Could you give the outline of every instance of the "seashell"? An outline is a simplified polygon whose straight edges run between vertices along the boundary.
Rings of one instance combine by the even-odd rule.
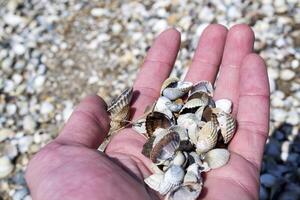
[[[222,111],[222,112],[217,113],[217,121],[221,130],[221,134],[223,138],[224,143],[227,144],[232,138],[233,137],[236,130],[236,120],[229,114]]]
[[[192,88],[193,84],[190,82],[185,82],[179,81],[175,82],[175,80],[170,80],[170,84],[168,81],[166,84],[167,85],[166,88],[163,84],[162,91],[162,95],[166,97],[171,100],[175,100],[181,97],[185,94]]]
[[[175,152],[179,146],[180,142],[180,138],[178,133],[174,132],[170,132],[167,134],[155,144],[154,145],[155,141],[154,141],[152,150],[150,153],[150,159],[151,159],[153,163],[158,163],[169,159],[172,158],[175,153]]]
[[[132,86],[131,88],[126,88],[117,98],[113,99],[110,105],[107,110],[109,112],[112,114],[119,113],[125,106],[129,105],[132,98],[133,90]]]
[[[172,87],[176,86],[179,81],[179,79],[175,77],[170,77],[164,81],[161,88],[161,92],[159,93],[163,94],[164,89],[166,89],[168,87]]]
[[[164,174],[156,173],[155,173],[144,179],[144,182],[152,189],[156,191],[159,191],[160,189],[161,182],[162,182],[164,178]]]
[[[129,109],[130,111],[130,107],[131,106],[127,105],[125,106],[120,110],[116,113],[112,113],[111,117],[110,115],[111,120],[110,125],[111,131],[113,131],[117,130],[126,124],[127,122],[126,120],[129,118],[130,114]]]
[[[199,128],[198,128],[197,124],[199,120],[198,119],[195,114],[191,113],[185,113],[187,114],[180,115],[177,119],[177,124],[182,127],[188,130],[188,134],[190,141],[194,144],[196,144],[197,140],[197,133]]]
[[[163,137],[170,133],[170,131],[166,129],[161,128],[157,128],[153,133],[153,135],[155,138],[154,143],[153,141],[153,145],[155,145],[159,142],[160,142],[161,139],[163,139]]]
[[[169,128],[173,123],[171,119],[166,115],[163,113],[157,112],[153,112],[147,115],[145,124],[147,133],[149,136],[153,135],[153,131],[154,132],[156,128]]]
[[[191,165],[195,163],[199,165],[202,165],[202,161],[200,160],[200,156],[195,152],[190,152],[188,157],[188,161],[189,165]]]
[[[187,140],[189,139],[187,129],[184,128],[178,125],[174,125],[169,128],[170,131],[174,131],[178,133],[181,141]]]
[[[207,152],[205,156],[204,161],[208,163],[208,165],[211,169],[215,169],[224,166],[229,160],[230,156],[230,152],[226,149],[225,149],[218,148],[211,150]]]
[[[197,83],[195,83],[190,92],[190,93],[189,97],[190,96],[195,93],[205,93],[210,96],[212,97],[213,95],[213,88],[212,84],[208,81],[201,81]]]
[[[204,102],[200,99],[192,99],[188,101],[187,101],[182,108],[179,113],[181,114],[188,113],[192,112],[192,113],[196,112],[196,110],[200,107],[206,106],[205,102]]]
[[[134,123],[132,124],[132,128],[137,132],[141,134],[143,134],[147,132],[146,130],[145,121],[147,120],[143,119],[140,119],[138,120]]]
[[[202,180],[199,170],[199,165],[196,163],[192,163],[194,164],[189,165],[187,169],[185,170],[187,171],[185,175],[183,183],[187,184],[190,183],[198,183],[202,182]]]
[[[169,110],[173,112],[178,112],[182,109],[183,105],[184,104],[181,104],[173,102],[167,102],[166,105]]]
[[[188,200],[194,200],[198,199],[202,189],[202,183],[190,183],[188,184],[183,184],[179,186],[174,188],[166,197],[165,200],[183,200],[181,199]]]
[[[153,136],[149,138],[143,146],[142,153],[144,155],[149,158],[150,158],[150,153],[152,149],[154,140],[155,140],[155,137]]]
[[[183,166],[185,165],[187,161],[188,155],[186,152],[178,151],[177,151],[172,161],[173,166],[174,165]]]
[[[167,115],[171,120],[173,117],[172,111],[168,108],[167,104],[170,103],[172,103],[168,98],[164,97],[160,97],[157,101],[155,107],[154,106],[154,111],[160,112],[161,113],[165,113],[163,114]]]
[[[208,164],[207,162],[202,162],[202,164],[200,164],[200,172],[207,172],[211,170],[211,169]]]
[[[204,153],[215,147],[215,146],[217,142],[217,136],[218,136],[217,132],[217,128],[214,124],[213,122],[207,122],[198,133],[198,136],[196,146],[196,152],[199,154]]]
[[[180,141],[180,144],[178,150],[182,151],[186,151],[189,152],[193,150],[194,149],[194,145],[189,141],[191,140],[182,140],[184,141]]]
[[[232,110],[232,102],[228,99],[220,99],[216,101],[215,102],[216,108],[219,108],[220,109],[226,113],[230,114]]]
[[[174,188],[182,183],[184,176],[184,171],[182,167],[177,165],[171,165],[167,171],[165,173],[163,181],[162,181],[159,189],[159,193],[163,195],[167,194],[170,191]]]

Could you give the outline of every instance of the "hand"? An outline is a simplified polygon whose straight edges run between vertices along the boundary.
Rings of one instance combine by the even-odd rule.
[[[143,179],[151,174],[149,167],[150,161],[140,153],[146,139],[130,128],[122,130],[114,137],[108,146],[105,154],[96,150],[107,134],[109,129],[109,119],[104,101],[96,96],[90,96],[80,103],[57,138],[41,150],[31,161],[27,169],[26,177],[33,199],[53,200],[64,199],[86,199],[90,200],[103,199],[157,199],[156,195],[143,183]],[[229,162],[226,166],[209,172],[205,178],[204,186],[201,197],[208,200],[221,199],[239,200],[258,199],[259,181],[259,174],[265,142],[268,134],[269,114],[269,88],[266,67],[263,60],[256,54],[252,53],[253,49],[254,35],[250,28],[245,25],[237,25],[228,30],[220,25],[211,25],[206,28],[201,37],[191,65],[185,79],[194,82],[201,80],[208,80],[216,83],[215,99],[226,98],[230,99],[234,102],[233,112],[238,122],[238,129],[228,148],[231,152],[231,157]],[[158,36],[147,56],[134,85],[135,93],[132,102],[133,113],[132,120],[136,119],[143,114],[145,107],[153,103],[157,99],[162,82],[167,78],[174,64],[180,45],[180,35],[175,29],[169,29]],[[216,81],[216,76],[220,69],[220,74]]]

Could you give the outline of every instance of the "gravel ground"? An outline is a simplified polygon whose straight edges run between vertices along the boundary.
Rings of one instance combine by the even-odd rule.
[[[300,2],[296,0],[265,0],[259,1],[241,0],[227,0],[197,1],[180,0],[150,1],[125,1],[119,0],[103,1],[49,0],[0,0],[0,195],[0,199],[31,200],[23,175],[29,159],[42,147],[53,139],[80,99],[90,93],[99,93],[107,101],[127,86],[132,85],[139,67],[148,48],[157,34],[168,27],[174,26],[182,32],[181,50],[173,73],[179,76],[184,75],[189,64],[197,43],[198,37],[206,26],[211,23],[220,23],[228,27],[237,23],[246,23],[252,26],[256,35],[255,50],[267,61],[271,91],[271,107],[270,136],[266,146],[261,178],[260,199],[272,199],[289,200],[300,199],[300,138],[299,134],[300,106]]]

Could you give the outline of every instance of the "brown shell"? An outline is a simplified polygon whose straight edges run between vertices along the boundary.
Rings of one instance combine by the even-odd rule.
[[[113,114],[110,116],[111,120],[110,124],[111,130],[112,131],[114,131],[118,129],[127,124],[127,121],[125,121],[129,118],[130,114],[130,107],[131,106],[127,105],[121,109],[118,113]]]
[[[174,77],[170,77],[164,81],[161,88],[161,92],[160,92],[162,95],[163,90],[173,84],[175,84],[180,80],[178,78]]]
[[[150,158],[154,164],[162,160],[166,160],[172,157],[175,153],[179,146],[180,142],[180,138],[178,133],[174,132],[170,132],[170,133],[164,136],[157,144],[153,146],[152,150],[150,153]]]
[[[142,154],[149,158],[150,158],[150,153],[152,149],[153,143],[155,138],[153,135],[152,138],[151,136],[143,146],[142,153]]]
[[[207,94],[212,97],[213,95],[213,88],[212,84],[208,81],[201,81],[197,83],[193,86],[193,87],[190,92],[191,96],[194,93],[199,92],[203,92]]]
[[[205,106],[205,102],[204,102],[200,99],[192,99],[188,101],[187,101],[182,108],[179,113],[182,114],[190,112],[194,113],[194,111],[195,113],[197,109],[202,106]]]
[[[110,105],[107,110],[109,112],[112,114],[114,114],[120,112],[125,106],[129,105],[132,98],[133,89],[131,86],[130,88],[126,88],[117,98],[113,99]]]
[[[153,112],[147,115],[145,124],[147,133],[150,136],[152,136],[154,131],[158,128],[164,128],[166,129],[172,126],[173,122],[172,121],[169,117],[162,113],[158,112]]]

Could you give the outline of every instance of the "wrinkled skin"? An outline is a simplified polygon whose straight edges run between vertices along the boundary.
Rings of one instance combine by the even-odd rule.
[[[109,129],[109,119],[104,101],[96,96],[89,96],[79,104],[57,138],[41,150],[31,161],[27,170],[26,177],[33,199],[53,200],[64,199],[92,200],[101,199],[155,199],[159,197],[143,183],[143,179],[151,173],[149,167],[149,160],[140,153],[145,139],[130,128],[120,131],[112,140],[104,154],[96,150],[107,134]],[[209,172],[206,176],[203,190],[200,199],[244,200],[258,199],[259,177],[264,145],[267,137],[269,118],[269,89],[266,68],[263,60],[256,54],[252,53],[254,37],[253,33],[247,25],[236,25],[228,30],[223,26],[215,24],[207,27],[200,38],[193,60],[185,79],[194,82],[201,80],[208,80],[217,84],[214,99],[227,98],[233,101],[233,113],[236,117],[238,122],[238,129],[235,136],[228,147],[231,152],[231,157],[229,162],[226,166]],[[161,84],[168,77],[176,58],[180,44],[180,33],[174,29],[169,29],[158,36],[148,53],[134,86],[134,95],[132,103],[132,119],[134,120],[141,116],[146,106],[152,103],[158,97]],[[220,73],[216,81],[216,75],[220,69]]]

